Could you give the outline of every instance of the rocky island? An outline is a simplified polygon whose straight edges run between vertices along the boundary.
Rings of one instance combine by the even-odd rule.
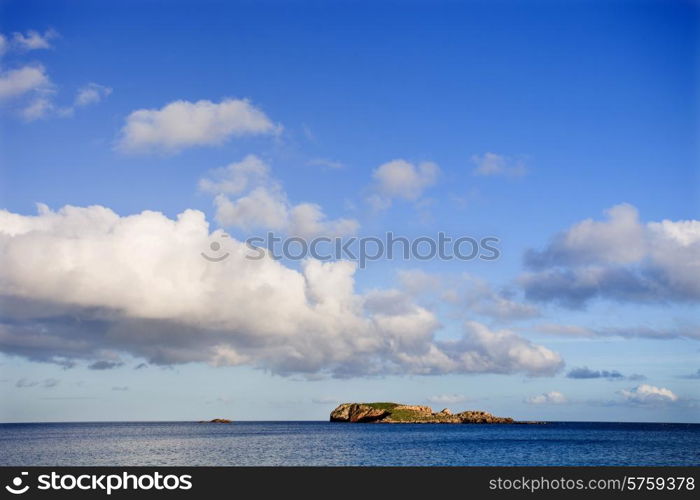
[[[502,424],[525,423],[516,421],[508,417],[498,417],[483,411],[465,411],[458,413],[453,413],[447,408],[435,413],[430,406],[407,405],[388,402],[376,402],[374,403],[345,403],[340,405],[330,413],[330,422],[373,423],[440,423],[463,424]]]

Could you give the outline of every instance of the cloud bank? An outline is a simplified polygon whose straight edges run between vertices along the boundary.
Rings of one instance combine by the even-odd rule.
[[[201,362],[217,365],[250,365],[280,374],[326,374],[341,377],[381,374],[500,373],[551,375],[562,368],[560,355],[507,330],[492,330],[477,322],[467,322],[459,339],[441,340],[435,336],[440,324],[434,314],[395,291],[380,291],[367,295],[358,294],[354,286],[354,263],[306,261],[300,270],[291,269],[272,259],[249,260],[246,244],[230,238],[225,249],[231,256],[222,262],[211,262],[201,257],[213,238],[203,213],[189,209],[173,219],[152,211],[122,217],[106,207],[65,207],[55,212],[42,205],[37,216],[27,216],[0,210],[0,287],[3,291],[0,350],[34,360],[69,364],[75,360],[115,362],[124,353],[158,364]]]
[[[700,302],[700,220],[640,222],[637,208],[627,204],[620,204],[606,211],[607,219],[602,221],[584,220],[554,238],[543,250],[526,252],[525,263],[532,270],[519,278],[528,300],[557,302],[569,307],[580,307],[596,297],[622,301],[656,303],[676,302],[695,303]]]

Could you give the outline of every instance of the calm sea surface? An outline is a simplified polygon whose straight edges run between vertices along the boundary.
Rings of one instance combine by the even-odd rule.
[[[154,465],[513,465],[700,465],[700,424],[587,423],[554,423],[539,425],[348,424],[321,422],[238,422],[231,424],[204,424],[184,422],[138,423],[112,423],[0,424],[0,465],[116,465],[121,466]]]

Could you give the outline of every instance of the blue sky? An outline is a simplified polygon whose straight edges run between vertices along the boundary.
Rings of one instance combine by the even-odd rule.
[[[5,41],[0,67],[0,221],[3,297],[0,365],[1,421],[200,419],[222,415],[239,419],[324,419],[337,402],[390,399],[458,408],[479,408],[520,419],[698,421],[697,373],[700,363],[697,273],[700,263],[697,72],[698,9],[692,2],[347,2],[2,2],[0,31]],[[231,260],[218,269],[177,255],[177,244],[204,249],[211,238],[196,217],[187,223],[193,233],[170,234],[172,220],[189,208],[203,212],[210,232],[222,227],[238,241],[270,229],[292,236],[302,230],[292,214],[304,203],[315,203],[326,217],[310,220],[329,232],[339,219],[352,220],[359,236],[448,234],[499,237],[502,256],[497,262],[379,261],[351,274],[343,267],[313,271],[293,261],[246,273]],[[150,209],[163,217],[143,216],[122,242],[112,217],[102,212],[61,213],[64,205],[106,207],[123,218]],[[284,284],[305,280],[305,297],[343,290],[337,316],[328,305],[303,302],[304,318],[290,320],[301,299]],[[288,316],[242,290],[256,290],[269,275],[271,289],[290,301]],[[201,179],[218,179],[215,170],[232,165],[220,175],[247,175],[245,190],[201,189]],[[449,369],[420,357],[434,347],[456,365]],[[180,301],[148,276],[188,287]],[[12,77],[21,68],[32,68],[37,79],[27,83]],[[591,369],[586,378],[566,376],[581,366]],[[434,176],[420,177],[424,163],[434,164]],[[89,369],[98,360],[115,364],[112,369]],[[253,193],[263,194],[275,203],[263,207]],[[54,211],[36,217],[38,202]],[[201,133],[192,111],[204,113]],[[227,345],[225,360],[210,353]],[[463,346],[443,344],[466,335]],[[226,213],[216,199],[235,208]],[[119,282],[119,275],[143,278]]]

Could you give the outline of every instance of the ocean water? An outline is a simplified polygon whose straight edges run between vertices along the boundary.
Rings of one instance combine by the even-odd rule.
[[[204,424],[189,422],[111,423],[0,424],[0,465],[28,466],[109,465],[121,466],[296,465],[351,465],[355,466],[420,465],[700,465],[700,424],[594,423],[552,423],[541,425],[350,424],[321,422],[236,422],[232,424]]]

